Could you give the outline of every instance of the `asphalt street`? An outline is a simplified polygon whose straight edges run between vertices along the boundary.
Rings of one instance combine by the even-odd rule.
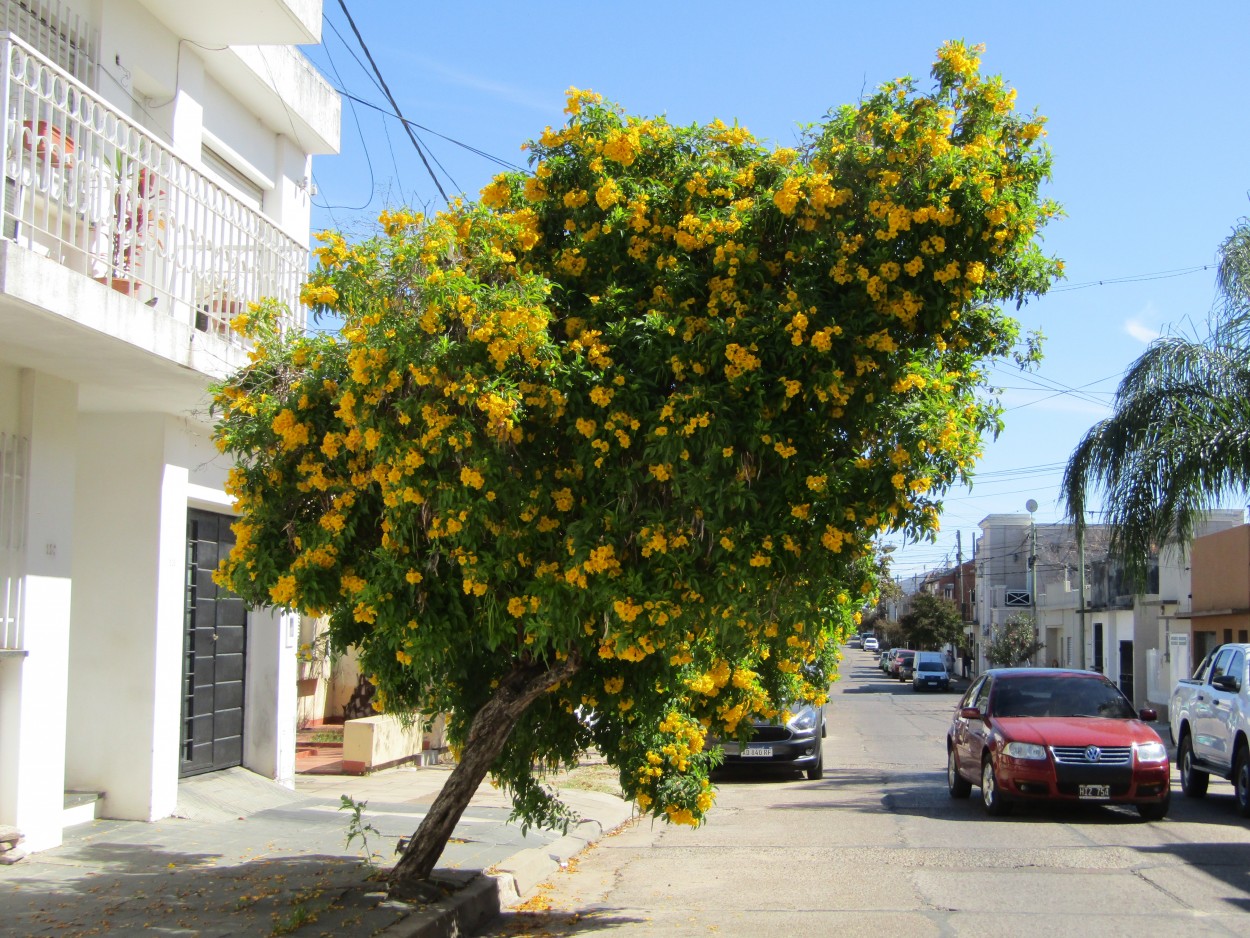
[[[957,936],[1107,936],[1175,933],[1191,936],[1241,936],[1250,932],[1250,828],[1233,810],[1231,785],[1214,779],[1206,800],[1184,799],[1174,772],[1172,810],[1163,822],[1143,822],[1131,808],[1029,806],[1001,819],[987,818],[977,798],[955,801],[946,792],[944,734],[960,693],[916,693],[907,685],[885,679],[861,650],[849,648],[829,704],[824,779],[754,773],[722,779],[712,819],[698,831],[643,821],[593,845],[519,909],[504,913],[483,935],[493,938],[528,934],[573,935],[757,936],[763,934]]]

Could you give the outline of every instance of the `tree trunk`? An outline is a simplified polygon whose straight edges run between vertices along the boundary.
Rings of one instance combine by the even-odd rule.
[[[543,665],[518,665],[500,684],[493,695],[474,717],[459,761],[409,842],[401,858],[389,875],[389,890],[391,897],[400,899],[423,896],[421,883],[429,878],[456,825],[492,764],[502,751],[511,732],[527,708],[546,691],[578,670],[581,659],[572,656],[551,669]]]

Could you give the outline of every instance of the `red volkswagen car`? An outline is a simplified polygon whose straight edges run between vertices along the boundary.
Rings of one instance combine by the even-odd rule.
[[[1164,818],[1170,803],[1170,763],[1165,745],[1147,722],[1158,718],[1154,710],[1134,711],[1131,703],[1115,685],[1101,674],[1076,670],[1014,668],[989,670],[970,686],[954,713],[947,740],[947,779],[952,798],[967,798],[973,786],[979,786],[984,807],[989,815],[1004,815],[1014,801],[1043,800],[1133,804],[1145,820]]]

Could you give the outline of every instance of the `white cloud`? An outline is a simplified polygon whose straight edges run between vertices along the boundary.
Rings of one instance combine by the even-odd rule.
[[[1134,339],[1143,344],[1148,344],[1158,338],[1162,333],[1159,323],[1161,318],[1153,303],[1147,303],[1145,307],[1136,315],[1129,318],[1123,323],[1123,331]]]
[[[559,111],[563,106],[563,96],[549,97],[537,95],[515,84],[491,81],[446,65],[439,61],[418,55],[408,55],[408,60],[429,71],[436,73],[449,83],[468,88],[522,107],[549,114]]]

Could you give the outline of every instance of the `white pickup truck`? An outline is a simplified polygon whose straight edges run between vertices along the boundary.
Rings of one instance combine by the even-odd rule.
[[[1200,799],[1206,792],[1211,774],[1233,781],[1237,809],[1243,817],[1250,817],[1250,684],[1246,667],[1250,661],[1250,644],[1226,644],[1218,647],[1206,657],[1192,678],[1180,681],[1173,690],[1169,706],[1170,730],[1177,747],[1176,761],[1184,795]]]

